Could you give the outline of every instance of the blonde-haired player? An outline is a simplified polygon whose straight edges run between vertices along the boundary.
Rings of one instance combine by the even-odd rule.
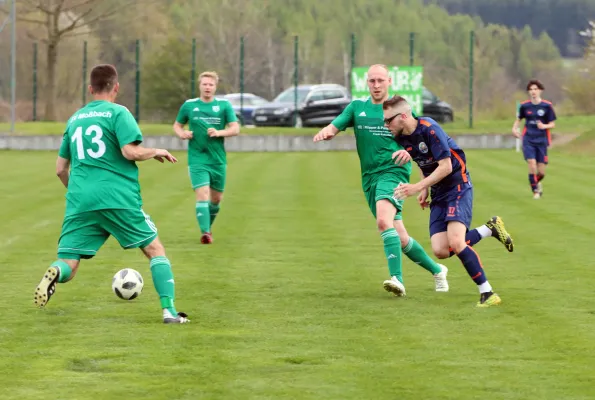
[[[217,72],[207,71],[200,74],[199,79],[200,98],[188,99],[180,108],[173,129],[177,136],[184,140],[188,140],[188,164],[191,183],[196,199],[196,217],[202,234],[200,243],[207,244],[213,243],[211,226],[218,214],[225,186],[227,165],[224,138],[239,135],[239,125],[234,111],[231,105],[227,100],[215,98],[216,91],[219,78]],[[184,125],[189,125],[187,130]]]

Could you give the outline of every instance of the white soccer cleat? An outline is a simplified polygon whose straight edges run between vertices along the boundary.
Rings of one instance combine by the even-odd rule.
[[[437,264],[441,267],[441,272],[433,275],[435,280],[435,291],[438,292],[448,292],[449,290],[449,285],[447,279],[448,270],[447,267],[441,264]]]
[[[404,285],[395,277],[393,276],[390,280],[386,280],[383,282],[383,286],[386,291],[389,292],[393,293],[394,295],[398,297],[402,297],[406,296],[406,293]]]
[[[535,199],[536,200],[541,198],[541,194],[538,192],[534,192],[533,199]]]

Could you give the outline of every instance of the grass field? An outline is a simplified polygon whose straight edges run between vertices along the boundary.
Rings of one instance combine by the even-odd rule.
[[[387,274],[381,241],[360,189],[358,160],[355,153],[230,153],[226,196],[214,228],[215,244],[201,246],[183,153],[179,165],[163,165],[150,160],[140,166],[145,209],[157,224],[175,271],[178,309],[191,315],[192,323],[185,326],[163,326],[148,266],[138,251],[122,251],[111,238],[96,258],[83,264],[74,282],[58,286],[58,292],[43,312],[32,307],[33,290],[46,267],[54,260],[64,203],[64,191],[54,174],[54,152],[1,152],[0,237],[0,315],[0,398],[7,399],[329,399],[592,399],[595,349],[594,261],[590,252],[593,248],[595,189],[590,183],[595,172],[591,155],[573,155],[553,150],[542,200],[531,199],[523,157],[511,151],[468,152],[470,170],[476,187],[474,226],[496,213],[503,217],[515,239],[515,252],[510,254],[492,238],[476,245],[490,281],[504,301],[498,308],[476,310],[477,290],[456,258],[447,260],[451,292],[434,293],[432,276],[405,258],[404,267],[408,298],[392,298],[380,286]],[[120,300],[110,291],[111,276],[122,267],[136,268],[148,279],[143,294],[131,303]],[[410,233],[428,250],[427,214],[408,199],[404,216]]]
[[[510,134],[513,120],[487,120],[479,119],[474,121],[473,128],[469,128],[468,120],[458,119],[452,123],[443,125],[448,134],[484,134],[488,133],[503,134]],[[29,122],[15,124],[15,134],[24,135],[62,135],[64,128],[64,122]],[[565,116],[558,121],[554,133],[569,134],[579,134],[595,126],[595,116]],[[307,128],[267,127],[243,127],[241,131],[242,135],[314,135],[320,128]],[[141,122],[140,127],[145,135],[173,135],[171,124],[147,124]],[[0,132],[10,132],[10,123],[0,123]],[[348,129],[348,134],[352,131]]]

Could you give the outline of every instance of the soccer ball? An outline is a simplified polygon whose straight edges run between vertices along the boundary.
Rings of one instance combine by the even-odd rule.
[[[126,300],[133,300],[141,294],[144,284],[143,278],[139,272],[130,268],[126,268],[117,272],[112,279],[112,289],[119,298]]]

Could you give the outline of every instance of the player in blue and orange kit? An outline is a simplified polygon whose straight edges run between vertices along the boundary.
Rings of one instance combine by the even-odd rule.
[[[433,119],[421,117],[415,118],[411,112],[411,107],[403,97],[394,96],[383,103],[384,121],[387,127],[420,168],[422,175],[421,181],[415,184],[401,184],[394,190],[394,196],[399,199],[404,199],[419,192],[418,201],[422,208],[430,207],[430,221],[429,225],[432,248],[437,258],[445,258],[456,254],[479,289],[480,295],[479,307],[495,306],[501,303],[501,299],[493,290],[485,275],[479,256],[472,247],[484,237],[493,236],[503,243],[509,251],[513,250],[512,238],[506,231],[502,220],[498,217],[493,218],[480,228],[469,231],[472,215],[473,189],[464,151],[442,129]],[[427,201],[429,188],[431,188],[431,204]]]
[[[512,129],[513,133],[517,138],[522,136],[519,130],[520,119],[525,119],[525,126],[522,134],[523,140],[522,145],[524,158],[527,162],[529,171],[529,180],[534,199],[540,199],[543,193],[543,190],[541,182],[545,176],[545,171],[548,160],[547,149],[551,143],[551,136],[550,129],[554,128],[556,117],[552,103],[541,98],[541,94],[544,89],[544,85],[539,80],[531,80],[527,85],[527,91],[531,99],[521,103],[517,116]]]

